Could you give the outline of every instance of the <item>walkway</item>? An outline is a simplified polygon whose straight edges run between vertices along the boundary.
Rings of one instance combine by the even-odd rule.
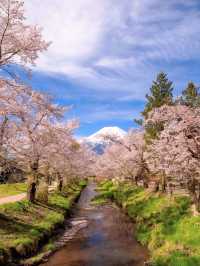
[[[4,198],[0,198],[0,205],[8,203],[11,203],[23,200],[24,199],[25,199],[27,194],[26,193],[22,193],[17,195],[5,197]]]

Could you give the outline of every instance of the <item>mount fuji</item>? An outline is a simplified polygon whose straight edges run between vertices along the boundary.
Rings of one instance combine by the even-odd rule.
[[[94,151],[98,154],[102,154],[107,146],[110,144],[110,141],[105,139],[105,136],[115,137],[119,139],[123,139],[127,133],[127,132],[118,127],[104,127],[97,132],[87,137],[81,139],[81,142],[86,144]]]

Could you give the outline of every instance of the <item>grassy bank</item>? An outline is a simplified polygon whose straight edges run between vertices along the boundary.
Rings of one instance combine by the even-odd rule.
[[[27,191],[27,184],[23,183],[17,183],[13,184],[0,184],[0,198],[11,196],[23,193]]]
[[[101,202],[109,198],[115,200],[127,213],[136,223],[136,237],[142,244],[148,246],[151,256],[151,265],[156,266],[196,266],[200,265],[200,217],[193,217],[190,210],[190,200],[188,197],[178,196],[169,198],[168,196],[157,193],[156,194],[135,186],[128,184],[122,183],[119,185],[114,184],[110,181],[106,181],[99,185],[100,196],[95,199],[95,203]]]
[[[85,183],[81,182],[81,183],[68,186],[63,193],[54,193],[50,195],[48,204],[43,204],[39,203],[33,204],[25,200],[20,202],[0,205],[0,265],[9,265],[10,261],[18,261],[20,258],[32,256],[38,249],[53,233],[58,226],[62,226],[66,215],[68,214],[73,203],[80,193]]]

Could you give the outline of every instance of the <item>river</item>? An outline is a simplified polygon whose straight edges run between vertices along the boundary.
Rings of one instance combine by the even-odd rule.
[[[78,220],[80,219],[87,220],[88,224],[85,228],[81,229],[63,248],[50,257],[49,261],[41,266],[143,266],[146,259],[147,261],[148,254],[147,250],[136,241],[134,237],[134,228],[133,224],[130,220],[118,207],[113,204],[110,204],[102,206],[94,207],[90,205],[91,199],[96,195],[95,184],[90,184],[83,191],[73,215],[72,219]]]

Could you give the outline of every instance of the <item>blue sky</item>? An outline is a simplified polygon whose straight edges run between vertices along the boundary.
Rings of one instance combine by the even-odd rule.
[[[131,127],[135,127],[133,119],[138,117],[144,106],[145,96],[149,89],[154,78],[159,71],[165,71],[174,83],[175,95],[178,95],[190,79],[200,85],[200,0],[170,0],[166,1],[156,0],[63,0],[25,0],[26,14],[29,23],[35,23],[43,27],[43,34],[45,39],[52,42],[47,52],[40,56],[33,70],[32,84],[34,88],[53,94],[56,101],[61,104],[73,106],[68,116],[73,118],[77,117],[80,121],[80,127],[76,135],[83,136],[88,135],[105,126],[118,126],[126,130]]]

